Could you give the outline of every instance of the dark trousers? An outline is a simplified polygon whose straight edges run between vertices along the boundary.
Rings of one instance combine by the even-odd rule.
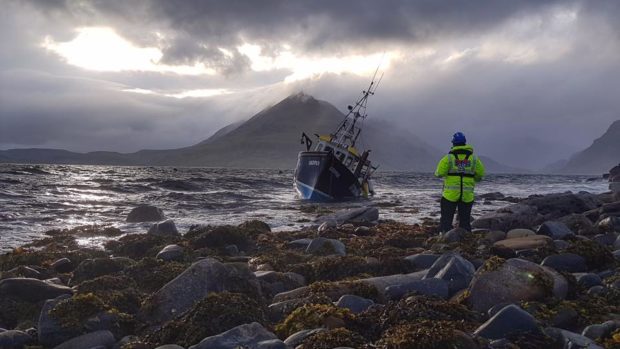
[[[442,197],[441,200],[441,209],[440,232],[446,232],[453,229],[453,221],[454,215],[458,207],[459,227],[463,228],[468,231],[471,231],[470,219],[473,202],[467,203],[460,201],[456,202],[452,202]]]

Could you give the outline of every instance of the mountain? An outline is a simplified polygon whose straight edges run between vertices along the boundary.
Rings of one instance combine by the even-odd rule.
[[[295,166],[298,152],[305,148],[300,143],[301,133],[305,132],[310,136],[314,134],[327,134],[335,130],[344,117],[343,113],[327,102],[318,100],[302,92],[288,97],[275,105],[256,114],[246,121],[234,123],[219,130],[209,138],[189,147],[166,150],[144,150],[127,154],[112,152],[73,153],[65,150],[45,149],[14,149],[0,152],[0,162],[52,163],[73,164],[143,165],[194,166],[244,168],[274,168],[289,169]],[[370,118],[362,121],[362,132],[357,144],[358,150],[371,149],[371,160],[383,170],[433,171],[437,162],[443,154],[418,138],[409,130],[385,121]],[[511,168],[483,158],[489,172],[510,172]]]
[[[620,162],[620,119],[611,124],[607,131],[599,138],[594,141],[593,144],[584,150],[573,155],[563,167],[560,172],[565,173],[594,174],[598,174],[605,173]]]

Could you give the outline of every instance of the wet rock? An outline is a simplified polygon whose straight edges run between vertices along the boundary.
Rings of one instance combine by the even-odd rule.
[[[127,222],[134,223],[140,222],[159,221],[166,219],[162,210],[154,206],[148,205],[141,205],[131,210],[126,219]]]
[[[561,307],[551,319],[549,322],[549,326],[565,329],[575,328],[578,324],[580,316],[578,312],[574,309],[569,307]]]
[[[588,289],[594,286],[601,285],[602,281],[600,277],[596,274],[592,273],[578,273],[574,275],[578,284],[583,287],[583,288]]]
[[[321,237],[312,240],[310,244],[307,247],[305,252],[309,254],[320,255],[334,255],[346,256],[346,248],[344,244],[338,240],[334,239],[329,239]]]
[[[564,223],[557,221],[547,221],[540,225],[537,231],[537,234],[550,236],[553,240],[560,240],[565,239],[573,235],[573,233]]]
[[[50,283],[31,278],[9,278],[0,281],[0,297],[4,296],[9,298],[18,299],[30,302],[36,302],[55,298],[61,295],[73,293],[72,289],[68,287]]]
[[[620,249],[613,251],[612,253],[616,261],[620,261]]]
[[[224,247],[224,251],[230,256],[237,256],[239,253],[239,249],[237,246],[237,245],[232,244]]]
[[[321,233],[325,232],[331,229],[337,228],[338,226],[338,222],[335,220],[329,220],[324,222],[317,228],[317,230],[320,234]]]
[[[518,229],[513,229],[509,231],[506,235],[506,239],[522,238],[525,237],[535,235],[537,234],[533,231],[529,229],[517,228]]]
[[[567,249],[569,246],[570,248],[570,243],[564,240],[554,240],[553,242],[554,246],[557,251],[561,251]]]
[[[408,283],[390,286],[385,289],[385,297],[391,300],[397,300],[412,292],[422,295],[431,296],[436,296],[445,299],[449,298],[450,292],[448,282],[442,279],[434,278],[412,281]]]
[[[180,235],[173,220],[169,219],[164,221],[153,224],[149,229],[147,233],[148,234],[160,237],[179,237]]]
[[[410,263],[417,269],[426,269],[430,268],[437,259],[439,259],[440,255],[434,254],[421,253],[405,257],[405,261],[406,260]]]
[[[576,193],[568,193],[552,194],[541,196],[534,196],[522,201],[522,204],[529,205],[535,207],[538,213],[544,216],[546,220],[551,220],[574,213],[582,213],[599,207],[602,205],[602,201],[597,195],[584,192]]]
[[[335,304],[337,307],[349,309],[354,314],[360,313],[366,310],[375,303],[372,300],[354,295],[342,295]]]
[[[319,226],[325,222],[333,221],[337,222],[337,225],[340,225],[348,223],[357,224],[361,224],[363,225],[369,223],[376,222],[379,217],[379,210],[375,207],[362,207],[347,210],[339,211],[333,214],[320,217],[314,222]]]
[[[613,248],[617,250],[618,249],[620,249],[620,236],[618,236],[614,242],[613,247]]]
[[[383,276],[369,278],[365,279],[362,279],[359,281],[372,286],[381,294],[385,294],[384,293],[386,289],[391,286],[402,285],[407,284],[414,281],[422,280],[427,273],[427,269],[422,271],[406,274],[399,274]]]
[[[592,241],[594,241],[598,243],[603,246],[612,246],[615,242],[618,236],[614,233],[609,233],[605,234],[598,234],[593,237],[592,236]]]
[[[599,232],[608,232],[606,233],[615,232],[620,232],[620,217],[611,216],[602,219],[595,224],[595,226]]]
[[[69,258],[61,258],[52,263],[51,266],[52,269],[59,273],[68,273],[72,271],[75,267],[75,266]]]
[[[368,236],[371,232],[370,228],[365,226],[358,226],[360,227],[355,228],[354,233],[355,235],[360,236]]]
[[[543,267],[528,261],[514,258],[487,268],[483,267],[474,277],[469,288],[469,296],[465,302],[475,311],[485,312],[496,304],[504,302],[511,303],[517,303],[523,301],[528,301],[541,300],[554,294],[555,278],[547,273]]]
[[[489,193],[485,193],[477,196],[481,199],[492,200],[501,200],[505,198],[505,195],[500,192],[493,192]]]
[[[284,292],[301,287],[305,284],[302,276],[302,280],[290,274],[283,273],[272,271],[256,271],[254,273],[261,286],[261,290],[264,291],[265,295],[273,295]]]
[[[549,337],[553,338],[555,342],[562,346],[563,348],[572,349],[604,349],[592,340],[586,337],[579,334],[557,328],[549,327],[544,330],[544,331]]]
[[[620,327],[620,321],[616,320],[616,321],[610,320],[612,321],[607,321],[601,324],[596,324],[588,326],[582,331],[582,335],[591,339],[594,340],[607,337],[613,332]]]
[[[175,344],[168,344],[166,345],[160,346],[154,349],[184,349],[183,347]]]
[[[164,247],[156,256],[156,258],[166,261],[179,261],[183,259],[183,255],[184,251],[182,247],[178,245],[174,244],[172,244]]]
[[[54,349],[75,349],[94,348],[100,346],[104,348],[109,348],[114,345],[116,341],[114,335],[109,331],[96,331],[79,336],[63,343],[55,347]]]
[[[326,331],[326,329],[322,328],[317,328],[315,329],[308,329],[299,331],[291,335],[284,340],[285,344],[292,348],[295,348],[303,343],[305,339],[311,336],[320,332]]]
[[[602,295],[604,292],[605,294],[606,288],[603,286],[594,286],[590,288],[589,288],[587,292],[588,295],[593,296]]]
[[[531,235],[531,236],[502,240],[494,243],[491,249],[491,252],[505,258],[509,258],[515,256],[517,251],[522,250],[534,249],[549,248],[553,246],[553,241],[550,237],[543,235]]]
[[[262,221],[258,220],[251,220],[241,223],[243,224],[238,225],[238,227],[244,231],[249,234],[264,234],[272,232],[270,226],[266,223]]]
[[[495,212],[483,215],[472,222],[472,228],[484,228],[494,230],[508,231],[512,229],[535,224],[542,219],[535,207],[524,204],[513,204],[498,210]]]
[[[188,348],[191,349],[203,349],[228,348],[233,349],[238,347],[242,347],[248,349],[266,349],[261,343],[272,340],[277,340],[276,335],[266,330],[261,324],[254,322],[254,323],[238,326],[230,330],[215,336],[208,337],[204,339],[199,343]],[[282,348],[286,348],[285,344],[282,342]],[[276,348],[272,346],[271,348]]]
[[[518,332],[540,332],[536,319],[533,316],[519,307],[513,304],[511,304],[503,308],[476,330],[473,334],[489,339],[499,339],[504,338],[513,333]]]
[[[459,255],[454,253],[448,253],[443,255],[433,264],[424,278],[424,279],[433,278],[441,279],[447,282],[450,296],[454,294],[458,291],[467,287],[472,279],[475,272],[475,268],[472,263],[468,261]]]
[[[25,277],[26,278],[42,279],[44,277],[41,272],[33,268],[26,266],[21,265],[14,268],[4,272],[0,272],[0,279],[17,278]]]
[[[10,330],[6,331],[0,331],[0,348],[7,349],[22,349],[25,345],[32,344],[33,340],[32,336],[25,332],[20,331],[16,330]]]
[[[453,243],[458,242],[464,239],[467,232],[465,229],[461,228],[454,228],[441,236],[441,241],[445,242],[446,243]]]
[[[575,213],[559,218],[558,221],[565,224],[570,230],[576,234],[583,235],[592,235],[596,234],[596,230],[591,220],[583,214],[577,214]]]
[[[582,257],[576,254],[570,253],[563,253],[549,256],[544,259],[541,264],[542,266],[546,266],[554,269],[558,271],[564,271],[574,273],[580,272],[584,272],[588,270],[586,260]]]
[[[144,321],[160,323],[170,320],[184,313],[192,307],[194,303],[206,297],[209,293],[227,291],[260,294],[259,284],[253,273],[244,265],[224,264],[212,258],[205,258],[193,264],[174,279],[168,283],[150,297],[141,309],[140,316]]]

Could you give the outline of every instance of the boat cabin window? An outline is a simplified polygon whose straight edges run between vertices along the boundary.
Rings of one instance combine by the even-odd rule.
[[[345,166],[349,167],[352,163],[353,159],[351,157],[347,157],[344,163],[345,165]]]
[[[328,152],[332,150],[332,148],[328,146],[325,146],[325,147],[324,151]]]

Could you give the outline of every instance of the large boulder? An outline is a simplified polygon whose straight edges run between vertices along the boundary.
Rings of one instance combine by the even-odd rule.
[[[578,214],[574,213],[562,217],[557,220],[563,223],[572,231],[576,234],[581,235],[593,235],[597,233],[592,221],[583,214]]]
[[[492,230],[508,231],[512,229],[534,225],[540,222],[544,218],[540,215],[539,215],[536,208],[525,204],[520,203],[518,204],[513,204],[500,209],[495,212],[486,214],[475,220],[471,223],[473,228],[482,228]]]
[[[127,222],[133,223],[155,221],[160,221],[166,218],[162,210],[154,206],[150,205],[141,205],[131,210],[126,219]]]
[[[504,307],[478,328],[474,333],[474,334],[491,340],[504,338],[513,333],[520,332],[540,332],[538,324],[535,318],[527,312],[513,304]]]
[[[558,271],[570,272],[571,273],[584,272],[588,270],[586,260],[582,257],[576,254],[570,253],[563,253],[561,254],[551,255],[545,258],[541,263],[542,266],[546,266],[554,269]]]
[[[139,315],[144,321],[152,323],[162,323],[177,317],[189,310],[196,302],[202,299],[212,292],[220,292],[224,291],[260,294],[260,286],[254,274],[245,265],[237,264],[225,264],[211,258],[205,258],[193,264],[151,296],[143,306]]]
[[[335,255],[346,256],[346,248],[344,244],[338,240],[334,239],[330,239],[322,237],[314,238],[307,247],[305,252],[309,254],[320,255]]]
[[[544,330],[545,334],[553,339],[556,344],[563,348],[574,349],[603,349],[603,347],[598,345],[595,341],[582,335],[558,328],[549,327]]]
[[[9,330],[4,332],[0,331],[0,348],[5,349],[20,349],[27,345],[32,343],[33,339],[30,334],[21,331],[15,330]]]
[[[74,271],[72,281],[73,284],[92,279],[100,276],[112,274],[119,272],[123,270],[134,263],[132,259],[121,257],[117,257],[115,258],[102,258],[86,259],[81,262]]]
[[[69,298],[68,294],[55,299],[47,300],[44,304],[39,317],[37,326],[38,332],[38,343],[47,347],[52,347],[79,335],[79,331],[71,327],[64,327],[53,317],[49,313],[55,306],[63,300]]]
[[[495,265],[486,265],[477,272],[469,287],[469,296],[466,301],[470,308],[476,311],[485,312],[496,304],[505,303],[518,303],[522,301],[532,301],[541,300],[550,296],[562,297],[561,292],[553,293],[558,289],[554,286],[560,279],[556,280],[559,276],[553,276],[542,267],[532,262],[521,259],[514,258]]]
[[[178,245],[174,244],[172,244],[164,247],[156,256],[156,258],[166,261],[178,261],[183,259],[183,255],[184,251],[182,247]]]
[[[537,211],[537,213],[543,216],[545,220],[552,220],[574,213],[582,213],[600,207],[603,203],[597,195],[585,192],[581,192],[576,194],[572,193],[568,193],[552,194],[540,196],[531,196],[520,203],[535,207]]]
[[[55,298],[62,295],[74,293],[72,289],[68,287],[31,278],[8,278],[0,281],[0,297],[7,297],[32,302],[36,302]]]
[[[357,224],[365,224],[372,223],[377,221],[379,217],[379,210],[375,207],[362,207],[360,208],[355,208],[336,212],[333,214],[322,216],[316,219],[314,223],[318,226],[326,222],[335,222],[339,225],[348,223]]]
[[[354,314],[360,313],[366,310],[375,303],[373,300],[354,295],[342,295],[335,304],[337,307],[349,309]]]
[[[255,323],[241,325],[218,335],[205,338],[199,343],[188,348],[191,349],[233,349],[237,348],[254,349],[280,348],[284,349],[288,348],[285,343],[278,340],[276,335],[265,329],[261,324],[254,322]],[[282,344],[279,346],[272,345],[274,340]]]
[[[475,268],[472,263],[455,253],[446,253],[439,258],[430,268],[424,278],[424,279],[435,278],[444,280],[447,283],[450,295],[454,294],[458,291],[467,288],[475,273]]]
[[[438,254],[421,253],[405,257],[404,259],[410,263],[418,270],[427,269],[431,267],[435,262],[435,261],[442,256]]]
[[[179,237],[180,235],[173,220],[169,219],[162,222],[154,223],[150,228],[147,233],[151,235],[162,237]]]
[[[391,300],[396,300],[400,299],[406,295],[413,292],[420,295],[430,296],[434,296],[446,299],[449,297],[450,293],[448,282],[442,279],[434,278],[428,278],[430,279],[417,280],[402,284],[386,287],[385,292],[386,297]]]
[[[388,287],[393,286],[400,285],[404,285],[410,283],[414,281],[422,280],[425,275],[427,274],[427,270],[422,270],[422,271],[406,274],[398,274],[383,276],[374,277],[358,280],[361,282],[369,285],[375,287],[378,292],[385,297],[385,292]]]

